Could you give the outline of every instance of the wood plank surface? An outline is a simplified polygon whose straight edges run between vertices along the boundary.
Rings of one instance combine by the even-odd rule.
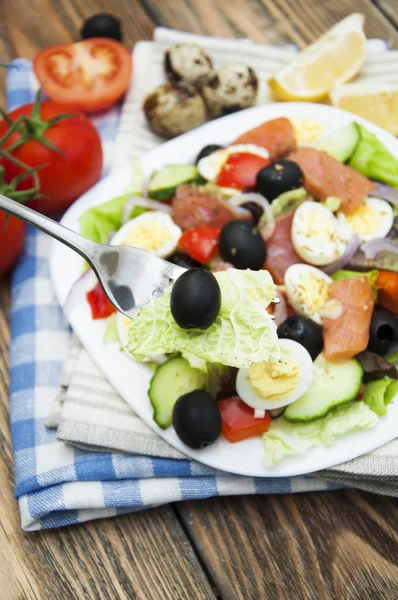
[[[397,506],[393,499],[349,491],[265,497],[219,498],[194,503],[190,502],[52,531],[24,534],[20,529],[17,505],[13,497],[12,455],[8,422],[8,319],[9,305],[8,280],[2,280],[0,288],[0,600],[161,599],[284,599],[395,600],[398,596],[398,569]],[[359,11],[366,15],[367,35],[386,38],[393,47],[398,47],[398,0],[333,0],[154,0],[3,0],[0,4],[0,63],[18,55],[29,58],[46,45],[77,40],[82,22],[88,16],[101,11],[110,12],[122,18],[126,44],[133,45],[137,39],[151,39],[154,26],[161,25],[204,34],[250,38],[257,42],[295,43],[301,48],[350,12]],[[4,100],[4,87],[0,87],[0,97]]]

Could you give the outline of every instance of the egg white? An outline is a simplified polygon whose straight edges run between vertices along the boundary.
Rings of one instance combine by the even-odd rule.
[[[343,224],[351,231],[357,234],[362,242],[378,239],[382,239],[386,237],[392,228],[394,220],[394,213],[390,204],[385,200],[375,197],[368,197],[357,211],[347,216],[340,212],[338,213],[338,217]]]
[[[291,234],[292,238],[292,243],[297,253],[304,261],[316,266],[322,266],[330,264],[342,257],[345,253],[350,235],[343,223],[327,208],[318,202],[310,201],[305,201],[296,210],[293,218]]]
[[[314,374],[314,366],[310,355],[304,347],[295,341],[287,339],[280,339],[279,341],[281,350],[289,354],[298,366],[298,383],[294,390],[288,393],[277,401],[273,400],[267,400],[259,397],[251,385],[248,379],[250,368],[242,368],[238,371],[236,383],[236,389],[239,396],[246,404],[255,409],[269,410],[286,406],[298,399],[307,391],[312,381]]]
[[[147,239],[152,243],[153,248],[149,249],[144,244],[135,246],[148,251],[161,258],[165,258],[171,254],[176,250],[180,238],[182,234],[181,228],[176,225],[169,214],[159,211],[148,211],[125,223],[112,239],[112,245],[133,245],[128,242],[128,235],[144,226],[148,235]],[[159,240],[157,244],[155,228],[159,228],[169,235],[169,239],[163,241]],[[153,237],[151,240],[151,223],[153,230]]]
[[[223,166],[231,154],[240,153],[247,153],[262,157],[266,159],[269,158],[269,154],[266,149],[254,144],[237,144],[218,150],[203,158],[198,163],[197,167],[201,176],[208,181],[212,182],[216,180]]]
[[[320,292],[325,291],[324,283],[329,284],[333,281],[329,276],[319,269],[310,265],[302,264],[293,264],[286,270],[284,278],[284,283],[289,304],[291,305],[297,314],[307,317],[321,325],[321,319],[320,310],[328,298]]]

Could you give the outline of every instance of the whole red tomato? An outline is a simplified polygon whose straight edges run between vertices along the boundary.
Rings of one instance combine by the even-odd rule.
[[[11,216],[8,219],[8,223],[6,224],[5,212],[0,211],[0,276],[7,272],[13,265],[21,253],[23,247],[25,235],[25,228],[23,222]]]
[[[35,139],[29,139],[15,149],[11,148],[23,136],[24,127],[14,132],[1,144],[3,148],[9,149],[13,156],[30,168],[46,165],[38,172],[40,184],[40,193],[48,197],[36,199],[29,203],[35,209],[46,214],[59,215],[77,198],[99,180],[102,170],[102,149],[98,132],[87,117],[78,110],[74,110],[69,106],[49,101],[43,101],[36,105],[39,114],[35,114],[34,103],[17,108],[8,114],[9,119],[14,123],[22,114],[29,118],[29,131],[34,130]],[[0,163],[5,169],[5,179],[7,183],[25,170],[6,158],[2,157]],[[18,190],[33,188],[34,183],[32,177],[27,177],[17,185]],[[4,118],[0,123],[0,139],[4,136],[11,126]],[[50,120],[61,115],[72,113],[77,116],[63,119],[53,124],[47,124]],[[46,146],[47,142],[58,150]]]

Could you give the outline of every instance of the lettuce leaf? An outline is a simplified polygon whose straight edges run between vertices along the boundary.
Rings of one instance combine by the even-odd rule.
[[[398,392],[398,381],[387,378],[369,382],[366,386],[365,392],[363,398],[363,402],[369,406],[369,408],[379,416],[384,416],[387,412],[387,408],[386,408]]]
[[[333,410],[325,417],[309,423],[290,423],[281,417],[273,421],[269,429],[262,437],[265,449],[264,461],[267,467],[277,465],[282,459],[292,456],[305,454],[310,448],[318,446],[330,447],[337,437],[347,434],[356,430],[372,428],[378,421],[378,416],[362,400]]]
[[[129,195],[123,195],[115,198],[107,202],[89,209],[80,217],[80,233],[85,237],[97,243],[106,244],[111,233],[119,230],[122,225],[122,211],[125,204],[128,199]]]
[[[193,329],[189,330],[181,329],[173,319],[170,308],[170,288],[163,297],[155,299],[143,308],[137,317],[132,320],[129,331],[128,349],[137,360],[141,361],[146,357],[179,351],[194,366],[198,366],[198,360],[239,368],[251,366],[253,363],[265,360],[279,360],[279,348],[275,325],[265,309],[275,297],[276,289],[271,277],[267,271],[257,271],[229,269],[215,274],[221,289],[222,299],[221,307],[218,317],[211,327],[204,331]]]
[[[131,164],[131,180],[130,184],[126,190],[125,194],[116,197],[104,203],[89,209],[80,217],[80,234],[94,242],[105,244],[108,240],[110,234],[119,230],[122,225],[122,217],[123,209],[127,200],[132,196],[136,196],[141,195],[143,180],[143,174],[141,162],[138,157],[133,157]],[[146,211],[146,207],[134,206],[128,219],[132,219]]]
[[[360,139],[348,164],[353,168],[370,178],[380,181],[394,187],[398,187],[398,159],[392,155],[377,137],[361,125],[356,124],[360,134]]]
[[[105,344],[109,343],[113,341],[118,341],[120,344],[120,341],[117,329],[116,322],[116,313],[113,313],[108,317],[106,322],[106,326],[103,337],[103,343]]]
[[[275,217],[290,210],[294,210],[300,206],[304,201],[308,199],[308,195],[306,190],[302,187],[296,189],[287,191],[279,196],[273,200],[271,205],[273,214]]]

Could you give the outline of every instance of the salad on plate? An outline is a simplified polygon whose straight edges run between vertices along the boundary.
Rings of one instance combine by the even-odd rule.
[[[372,132],[355,122],[331,131],[325,123],[281,117],[266,122],[223,146],[210,139],[206,147],[199,149],[195,164],[168,164],[155,171],[145,181],[138,158],[133,160],[131,184],[123,195],[88,209],[80,218],[80,233],[96,242],[132,245],[153,253],[186,269],[164,296],[154,298],[132,321],[114,310],[98,284],[86,294],[93,319],[107,319],[103,343],[117,341],[134,360],[144,362],[153,369],[147,400],[153,406],[153,419],[160,429],[172,428],[187,447],[198,450],[223,438],[232,445],[257,435],[264,444],[264,463],[269,467],[316,446],[330,446],[336,438],[356,430],[375,427],[379,419],[388,419],[388,407],[398,392],[398,161]]]

